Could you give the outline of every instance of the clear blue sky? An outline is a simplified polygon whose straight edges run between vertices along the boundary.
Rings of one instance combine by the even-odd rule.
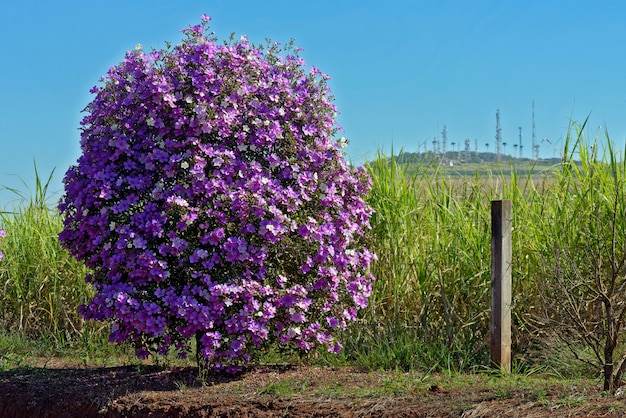
[[[63,173],[79,157],[79,124],[82,110],[91,99],[88,91],[109,68],[123,59],[125,52],[141,42],[145,49],[164,47],[164,41],[178,42],[181,38],[180,29],[199,22],[202,13],[212,16],[212,28],[222,40],[235,31],[258,43],[268,38],[285,43],[293,38],[303,50],[303,59],[333,77],[330,82],[340,113],[338,120],[350,141],[349,156],[356,163],[374,155],[378,149],[415,151],[431,147],[434,137],[440,139],[444,123],[448,131],[448,149],[469,137],[472,150],[476,141],[481,152],[488,142],[493,152],[495,141],[495,111],[500,108],[503,141],[508,143],[506,154],[514,153],[512,143],[518,143],[518,126],[523,128],[524,156],[531,157],[531,104],[535,100],[536,140],[549,139],[540,146],[542,158],[557,155],[571,118],[581,121],[590,115],[590,131],[607,128],[614,142],[622,148],[626,134],[626,23],[626,1],[531,0],[519,1],[495,0],[409,0],[405,1],[335,0],[298,1],[206,0],[57,0],[0,0],[0,38],[2,42],[0,69],[0,185],[24,189],[19,178],[32,185],[34,160],[44,178],[56,167],[52,189],[60,192]],[[12,196],[0,191],[0,210],[8,204]]]

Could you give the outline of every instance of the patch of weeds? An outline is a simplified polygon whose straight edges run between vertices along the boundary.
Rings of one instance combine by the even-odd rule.
[[[384,377],[382,379],[382,384],[379,389],[379,393],[381,394],[397,396],[401,396],[405,394],[407,390],[407,385],[401,374],[400,376]]]
[[[259,395],[266,395],[284,397],[289,397],[295,393],[299,393],[303,392],[307,390],[307,385],[306,381],[300,382],[301,383],[295,382],[291,379],[284,379],[286,380],[281,380],[269,382],[268,384],[261,388],[255,392]]]
[[[626,408],[621,402],[617,401],[616,403],[609,405],[597,408],[598,411],[602,413],[609,413],[613,416],[614,415],[621,414],[618,416],[623,416],[624,413]]]
[[[547,395],[548,395],[548,391],[545,388],[541,387],[537,387],[539,388],[535,388],[532,392],[532,396],[537,400],[541,402],[541,401],[545,400]]]
[[[400,396],[418,391],[423,386],[423,382],[430,377],[427,375],[418,375],[403,373],[395,373],[388,376],[382,376],[382,385],[377,389],[378,394],[385,395]]]
[[[582,405],[585,401],[585,397],[578,395],[571,395],[564,398],[560,398],[555,401],[550,405],[550,409],[553,410],[559,409],[564,407],[569,408],[574,408]]]
[[[332,398],[339,397],[345,395],[345,389],[342,383],[337,382],[330,386],[326,387],[322,392],[323,394]],[[367,393],[364,397],[368,397]]]
[[[547,366],[534,364],[529,362],[523,358],[518,359],[514,359],[511,366],[511,371],[495,367],[482,365],[473,369],[477,373],[500,378],[507,378],[513,376],[519,376],[528,377],[540,375],[547,375],[551,369]]]
[[[609,398],[613,396],[615,396],[610,392],[612,391],[604,391],[599,395],[603,398]]]
[[[24,363],[24,359],[22,356],[9,352],[5,353],[0,353],[0,372],[4,372],[12,369],[21,367]]]
[[[512,399],[513,395],[511,391],[507,389],[495,389],[495,399],[499,400],[503,400]]]
[[[183,392],[190,388],[189,387],[185,382],[179,380],[175,380],[174,383],[178,391]]]
[[[597,372],[596,368],[592,366],[594,359],[594,354],[588,347],[580,346],[565,346],[557,339],[547,342],[545,347],[542,351],[539,360],[546,368],[546,372],[549,371],[556,377],[563,379],[568,378],[591,378],[595,377]]]
[[[174,381],[174,385],[179,392],[184,392],[192,388],[191,387],[189,384],[189,383],[182,379],[175,379]],[[201,383],[204,385],[204,382]]]

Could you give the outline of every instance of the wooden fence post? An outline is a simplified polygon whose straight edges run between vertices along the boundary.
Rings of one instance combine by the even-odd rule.
[[[509,373],[511,369],[511,311],[512,295],[511,286],[512,282],[511,275],[512,251],[511,233],[512,229],[511,200],[496,200],[491,202],[492,228],[492,242],[491,246],[492,256],[491,269],[491,297],[491,362],[503,371]]]

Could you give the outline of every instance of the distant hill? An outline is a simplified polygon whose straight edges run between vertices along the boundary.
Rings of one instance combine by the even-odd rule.
[[[479,163],[517,163],[545,165],[550,166],[561,163],[561,158],[540,159],[536,160],[528,158],[519,158],[508,155],[501,155],[499,159],[497,154],[490,152],[477,152],[449,151],[443,154],[436,154],[430,151],[425,153],[409,152],[402,152],[395,156],[397,162],[403,164],[430,164],[437,161],[442,165],[476,164]]]
[[[463,152],[450,151],[443,154],[436,154],[432,152],[419,153],[415,152],[401,152],[393,157],[397,163],[408,166],[417,170],[440,168],[451,175],[471,175],[490,172],[510,173],[513,166],[518,175],[531,172],[540,173],[550,170],[561,164],[562,160],[558,158],[542,159],[518,158],[507,155],[501,155],[499,159],[497,154],[489,152]]]

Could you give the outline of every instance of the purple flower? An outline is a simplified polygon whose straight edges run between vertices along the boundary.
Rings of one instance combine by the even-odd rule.
[[[245,37],[225,43],[215,41],[207,30],[210,17],[202,15],[201,24],[184,29],[187,38],[173,48],[145,53],[139,50],[128,53],[121,63],[109,69],[101,85],[90,90],[94,96],[81,123],[81,157],[64,175],[65,191],[58,207],[65,220],[59,238],[63,246],[93,271],[86,279],[94,286],[94,298],[79,309],[84,318],[111,321],[111,342],[136,342],[139,357],[153,349],[162,354],[174,349],[181,358],[190,351],[190,339],[200,334],[201,354],[216,370],[233,370],[249,361],[252,353],[278,342],[306,352],[319,345],[334,353],[341,349],[336,337],[367,303],[373,278],[366,273],[375,256],[362,246],[372,212],[363,199],[372,184],[363,168],[350,168],[334,135],[339,128],[333,119],[337,113],[324,74],[314,68],[307,72],[297,50],[282,51],[278,44],[258,49]]]
[[[291,322],[298,323],[304,323],[306,320],[306,318],[304,314],[303,313],[294,311],[289,315],[289,319]]]
[[[264,239],[273,244],[279,241],[281,235],[287,232],[287,228],[279,221],[275,220],[264,220],[260,222],[259,233]]]
[[[249,259],[250,255],[248,251],[248,246],[246,240],[243,238],[233,237],[229,237],[226,241],[222,248],[225,254],[226,261],[232,263],[240,261],[245,261]]]
[[[339,321],[337,318],[331,317],[327,317],[327,321],[330,328],[337,328],[339,325]]]

